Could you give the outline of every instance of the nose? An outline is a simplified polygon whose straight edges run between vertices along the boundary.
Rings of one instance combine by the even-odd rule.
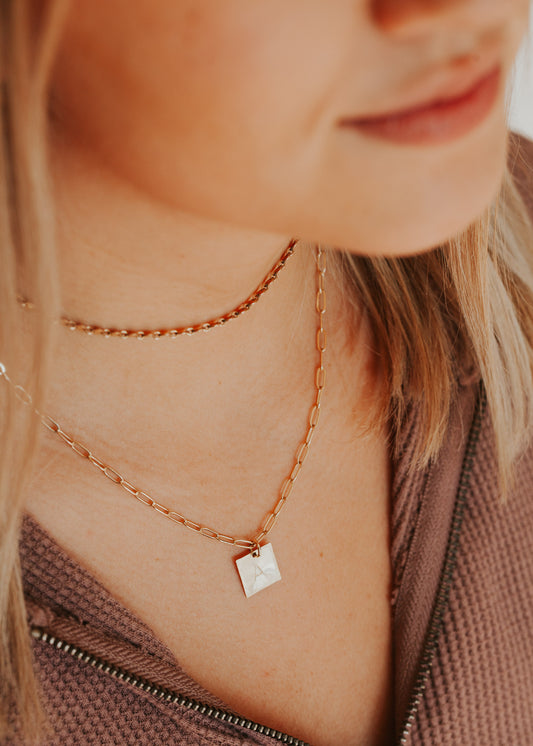
[[[481,32],[491,30],[497,33],[513,13],[516,6],[516,0],[372,0],[372,13],[375,23],[386,33],[402,38],[408,38],[423,35],[429,32],[434,32],[436,25],[445,30],[451,30]]]

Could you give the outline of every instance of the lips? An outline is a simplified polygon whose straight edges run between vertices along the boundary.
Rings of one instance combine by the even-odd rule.
[[[472,74],[451,80],[442,79],[431,93],[417,99],[413,103],[398,109],[373,115],[341,120],[340,126],[344,128],[352,128],[368,136],[389,140],[401,144],[437,144],[447,142],[465,134],[482,122],[492,110],[501,86],[502,70],[498,63],[489,70],[477,75],[474,79]]]

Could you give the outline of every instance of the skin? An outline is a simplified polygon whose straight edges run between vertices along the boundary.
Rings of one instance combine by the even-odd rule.
[[[438,69],[459,67],[469,55],[495,50],[507,73],[525,24],[526,1],[481,0],[466,2],[369,2],[305,0],[251,3],[240,0],[185,0],[153,3],[140,0],[133,15],[130,3],[114,0],[94,8],[89,2],[77,2],[67,29],[55,88],[64,126],[104,158],[109,167],[143,191],[180,210],[250,228],[340,245],[360,253],[407,253],[431,247],[467,225],[496,194],[503,165],[505,121],[502,101],[479,131],[437,148],[395,147],[339,128],[338,119],[399,106],[414,85]]]
[[[233,308],[251,292],[293,236],[366,254],[408,254],[429,249],[468,225],[497,194],[505,160],[504,89],[486,121],[465,136],[438,146],[399,146],[339,128],[338,119],[398,108],[430,76],[466,66],[471,55],[495,53],[508,73],[526,23],[528,0],[268,0],[135,0],[73,0],[51,78],[51,158],[58,218],[58,251],[63,309],[71,316],[112,326],[171,326],[198,322]],[[340,743],[379,746],[390,738],[391,675],[388,442],[382,429],[363,437],[353,413],[363,411],[380,383],[369,329],[363,320],[352,335],[353,320],[336,285],[328,279],[328,389],[319,431],[291,501],[273,535],[284,578],[263,605],[243,599],[227,552],[134,506],[46,434],[27,509],[122,601],[148,623],[194,677],[238,711],[321,746]],[[271,506],[303,434],[313,392],[315,310],[313,254],[304,243],[254,311],[207,335],[171,341],[133,343],[81,337],[59,329],[46,409],[114,466],[188,516],[245,536]],[[346,693],[324,704],[323,692],[334,691],[339,681],[346,682]]]

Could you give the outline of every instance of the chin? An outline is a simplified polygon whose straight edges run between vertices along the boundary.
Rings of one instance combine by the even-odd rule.
[[[492,159],[484,161],[481,168],[479,160],[473,160],[470,168],[462,169],[459,174],[451,173],[449,179],[445,181],[435,193],[430,192],[426,200],[412,205],[413,210],[404,212],[404,220],[399,220],[392,231],[390,223],[380,237],[383,254],[404,255],[417,253],[435,248],[460,235],[478,220],[487,214],[487,210],[495,203],[500,193],[505,169],[505,148],[501,148],[501,158],[495,158],[493,150]]]
[[[490,190],[484,183],[484,189],[466,194],[459,192],[460,200],[457,193],[453,194],[447,202],[440,201],[430,208],[407,210],[400,216],[386,218],[386,213],[382,222],[371,225],[365,233],[361,234],[361,225],[338,225],[330,231],[326,225],[319,226],[306,232],[302,231],[295,234],[305,241],[345,250],[358,255],[391,257],[410,256],[434,249],[462,233],[485,214],[487,210],[497,197],[500,189],[501,177],[497,183],[492,183]]]
[[[345,202],[343,214],[323,215],[317,210],[312,218],[306,239],[369,256],[406,256],[430,250],[457,236],[484,215],[499,194],[506,165],[507,137],[505,128],[493,126],[457,146],[429,154],[429,158],[397,163],[397,170],[391,170],[386,184],[370,180],[369,188],[371,195],[362,209],[349,210]]]
[[[430,250],[442,245],[461,234],[486,214],[487,210],[496,199],[500,190],[500,182],[489,192],[475,194],[476,199],[471,199],[472,195],[468,195],[461,201],[457,201],[457,196],[449,201],[444,208],[440,203],[432,213],[433,219],[428,222],[427,215],[416,213],[404,223],[398,225],[396,230],[392,232],[388,230],[377,238],[377,243],[381,248],[379,253],[385,256],[406,256]]]

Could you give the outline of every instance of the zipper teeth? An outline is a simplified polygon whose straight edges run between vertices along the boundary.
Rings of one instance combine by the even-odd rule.
[[[438,591],[427,634],[424,645],[421,661],[410,698],[399,739],[398,746],[405,746],[410,731],[413,725],[422,696],[426,688],[443,621],[444,614],[447,607],[453,573],[456,565],[458,547],[472,468],[486,405],[486,396],[484,388],[481,383],[475,412],[470,430],[462,466],[444,564],[440,575]]]
[[[289,746],[310,746],[306,742],[277,730],[258,723],[235,714],[209,705],[159,686],[153,682],[132,673],[120,667],[111,664],[105,660],[59,638],[48,633],[40,627],[31,627],[31,634],[34,639],[44,642],[101,671],[157,698],[197,712],[210,718],[241,727],[247,730],[262,734]]]

